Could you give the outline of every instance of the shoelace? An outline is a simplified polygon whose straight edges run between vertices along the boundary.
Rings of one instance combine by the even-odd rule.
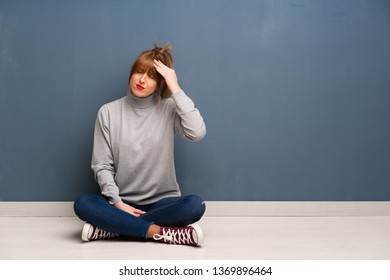
[[[162,234],[154,234],[153,237],[156,240],[162,240],[167,243],[182,245],[187,244],[185,245],[190,245],[194,244],[191,237],[192,228],[188,227],[189,228],[178,229],[166,228],[162,228]]]
[[[113,238],[119,235],[114,233],[108,232],[99,228],[95,228],[95,230],[92,237],[91,238],[92,240],[101,239],[106,239]]]

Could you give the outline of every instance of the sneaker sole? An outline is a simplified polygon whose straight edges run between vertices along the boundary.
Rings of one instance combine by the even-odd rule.
[[[198,224],[190,224],[192,225],[188,225],[190,226],[195,230],[197,237],[197,239],[198,241],[196,246],[200,246],[204,243],[203,242],[204,237],[203,232],[201,228]]]
[[[84,224],[82,232],[81,237],[82,240],[88,242],[86,241],[91,241],[88,238],[89,232],[92,226],[92,225],[87,223],[85,224]]]

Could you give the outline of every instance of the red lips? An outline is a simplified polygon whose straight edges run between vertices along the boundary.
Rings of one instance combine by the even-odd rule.
[[[139,90],[144,90],[144,87],[139,84],[136,84],[136,88]]]

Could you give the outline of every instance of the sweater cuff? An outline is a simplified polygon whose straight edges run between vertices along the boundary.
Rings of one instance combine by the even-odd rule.
[[[106,195],[106,197],[111,205],[113,205],[118,202],[122,201],[122,200],[119,196],[111,197],[107,197]]]

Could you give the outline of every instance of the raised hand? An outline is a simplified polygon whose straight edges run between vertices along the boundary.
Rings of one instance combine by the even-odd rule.
[[[169,89],[171,93],[175,93],[179,91],[180,91],[180,85],[179,87],[177,76],[174,69],[168,67],[160,61],[156,60],[154,60],[154,66],[157,72],[161,74],[165,80],[168,88]]]

